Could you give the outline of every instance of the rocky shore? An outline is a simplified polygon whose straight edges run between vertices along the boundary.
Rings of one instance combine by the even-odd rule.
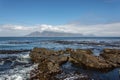
[[[23,52],[27,52],[31,50],[25,49],[26,50],[20,49],[22,50],[0,50],[0,54],[15,54]]]
[[[96,70],[102,72],[110,71],[111,70],[117,67],[120,67],[120,49],[104,49],[100,54],[100,56],[94,56],[92,51],[89,49],[76,49],[76,50],[68,48],[65,50],[58,50],[58,51],[42,48],[35,48],[31,51],[30,56],[33,62],[38,64],[38,68],[32,71],[31,72],[31,80],[35,79],[44,80],[61,80],[55,77],[58,74],[63,72],[61,68],[62,65],[67,62],[70,62],[75,65],[79,67],[81,67],[81,66],[85,68],[85,69],[89,69]],[[80,77],[82,78],[78,77],[80,78],[75,80],[89,80],[89,78],[87,77]]]

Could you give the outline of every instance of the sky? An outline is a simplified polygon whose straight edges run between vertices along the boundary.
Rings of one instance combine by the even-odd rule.
[[[36,31],[41,31],[39,32],[46,31],[52,31],[63,32],[80,33],[86,35],[104,36],[116,37],[120,37],[120,0],[0,0],[0,36],[22,36],[30,33]]]

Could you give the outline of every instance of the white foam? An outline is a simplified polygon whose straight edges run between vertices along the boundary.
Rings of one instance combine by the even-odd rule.
[[[88,76],[87,75],[79,74],[71,74],[67,75],[67,77],[63,80],[74,80],[78,79],[87,78]]]
[[[32,64],[27,67],[17,65],[17,66],[12,69],[11,69],[4,71],[0,71],[0,80],[25,80],[30,78],[30,71],[37,67],[38,65],[39,64],[34,64],[32,65]],[[31,62],[28,60],[30,59],[29,54],[29,52],[25,53],[15,54],[0,54],[0,58],[7,58],[15,56],[17,57],[16,60],[11,62],[13,62],[11,65],[11,66],[15,64],[13,63],[16,61],[22,63],[27,63],[24,65],[28,65],[26,64]],[[2,61],[1,60],[0,65],[3,65],[4,63],[4,61]]]
[[[16,57],[25,58],[29,58],[29,52],[22,52],[24,53],[14,54],[0,54],[0,58],[6,58],[16,56]]]
[[[4,63],[4,61],[2,61],[1,60],[0,65],[3,65]]]
[[[26,68],[22,67],[19,67],[12,69],[9,70],[0,75],[0,80],[25,80],[30,78],[30,71],[32,70],[38,66],[38,64],[35,64],[31,66]]]
[[[22,76],[16,75],[17,74],[11,76],[11,80],[23,80]]]
[[[78,78],[75,77],[71,77],[64,79],[65,80],[73,80]]]

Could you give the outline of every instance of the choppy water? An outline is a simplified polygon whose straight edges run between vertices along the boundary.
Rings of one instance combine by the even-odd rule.
[[[35,47],[42,47],[56,50],[68,48],[72,48],[75,49],[80,48],[84,49],[88,48],[92,50],[96,56],[105,48],[116,48],[120,49],[120,37],[108,37],[110,38],[104,37],[100,37],[102,38],[96,37],[84,37],[80,38],[78,37],[74,38],[70,37],[65,38],[63,37],[53,37],[55,38],[45,37],[40,38],[32,37],[0,37],[0,50],[26,50],[24,49],[30,50],[34,48]],[[11,54],[0,54],[0,80],[25,80],[29,79],[30,75],[29,76],[30,70],[32,70],[36,65],[31,63],[29,56],[29,52],[21,52],[23,53]],[[93,78],[97,76],[97,77],[101,77],[97,80],[120,80],[120,74],[118,72],[120,69],[118,68],[114,69],[114,70],[107,73],[103,73],[92,71],[85,70],[80,68],[79,70],[77,67],[77,71],[79,71],[87,75],[86,73],[90,73]],[[68,63],[64,65],[63,64],[63,68],[67,70],[67,71],[76,71],[76,67],[72,66]],[[69,75],[69,72],[68,73],[69,77],[65,79],[68,80],[70,77],[71,76],[72,78],[76,76],[77,75]],[[67,65],[67,69],[66,67]]]

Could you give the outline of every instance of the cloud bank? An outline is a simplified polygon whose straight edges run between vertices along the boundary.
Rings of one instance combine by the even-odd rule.
[[[16,36],[20,37],[18,36],[23,36],[32,32],[37,31],[41,32],[43,31],[47,31],[62,32],[77,33],[79,33],[85,35],[94,35],[100,37],[105,36],[114,37],[118,36],[119,38],[120,34],[120,22],[116,23],[102,24],[91,25],[87,25],[73,24],[57,25],[56,26],[52,25],[43,24],[31,26],[27,26],[17,25],[8,24],[0,25],[0,36]]]

